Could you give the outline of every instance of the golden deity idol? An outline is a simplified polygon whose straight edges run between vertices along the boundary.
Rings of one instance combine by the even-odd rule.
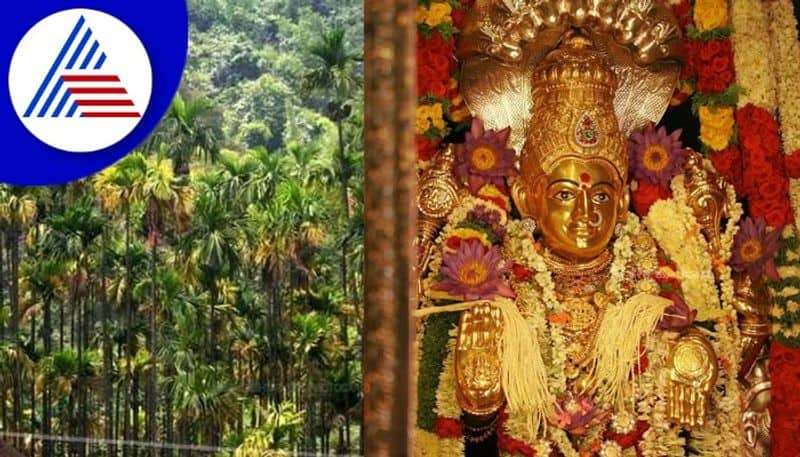
[[[662,116],[681,67],[674,53],[679,30],[662,5],[647,1],[486,1],[476,2],[458,47],[463,67],[462,91],[475,119],[464,144],[444,150],[419,180],[420,233],[418,238],[421,303],[420,307],[417,454],[423,456],[478,455],[613,456],[764,455],[758,427],[765,414],[763,368],[757,363],[764,341],[768,294],[755,284],[732,275],[727,263],[741,210],[731,189],[700,156],[686,150],[670,182],[672,197],[654,205],[643,219],[629,211],[628,135]],[[654,149],[656,165],[667,159]],[[743,314],[743,328],[739,329],[737,310]],[[746,400],[759,410],[747,411]]]

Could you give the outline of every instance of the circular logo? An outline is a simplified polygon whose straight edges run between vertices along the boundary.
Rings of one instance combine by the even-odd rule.
[[[60,184],[88,176],[111,165],[144,142],[166,113],[179,86],[187,56],[188,40],[188,14],[185,0],[138,0],[134,2],[110,2],[106,0],[60,0],[56,2],[27,1],[17,4],[12,15],[0,19],[0,73],[8,78],[8,90],[0,90],[0,123],[3,127],[4,146],[0,151],[0,182],[17,185],[45,185]]]
[[[125,24],[109,14],[89,9],[72,9],[53,14],[37,23],[21,40],[14,53],[10,66],[8,87],[15,111],[26,128],[41,141],[55,148],[70,152],[94,152],[116,144],[134,130],[148,107],[152,90],[152,72],[147,52],[136,34]]]

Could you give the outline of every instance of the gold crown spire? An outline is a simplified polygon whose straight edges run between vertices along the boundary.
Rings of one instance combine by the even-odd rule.
[[[605,56],[597,50],[590,39],[576,30],[568,33],[564,38],[561,45],[549,53],[533,72],[532,83],[533,98],[535,105],[521,159],[522,175],[536,176],[548,172],[562,159],[568,157],[606,160],[615,167],[623,183],[627,176],[627,155],[624,135],[620,130],[614,108],[614,99],[617,86],[617,78]]]

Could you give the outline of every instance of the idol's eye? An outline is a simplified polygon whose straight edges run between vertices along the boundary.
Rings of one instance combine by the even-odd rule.
[[[566,202],[574,199],[575,197],[574,193],[568,190],[561,190],[557,192],[552,196],[557,200],[562,202]]]
[[[610,197],[607,193],[603,192],[594,195],[592,198],[595,203],[602,204],[606,203],[610,201]]]

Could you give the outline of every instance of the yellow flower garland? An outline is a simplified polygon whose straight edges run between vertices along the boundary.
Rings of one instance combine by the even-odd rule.
[[[728,6],[726,0],[696,0],[694,7],[694,22],[700,32],[728,26]]]
[[[443,109],[441,103],[436,103],[432,104],[425,104],[416,106],[415,130],[417,134],[422,135],[428,132],[431,127],[435,128],[442,132],[445,128],[445,123]]]
[[[777,106],[774,72],[769,63],[772,59],[772,53],[767,24],[768,20],[764,6],[765,2],[749,0],[732,0],[731,7],[731,22],[735,32],[732,36],[737,83],[744,89],[744,93],[740,95],[738,102],[739,107],[752,103],[757,106],[764,108],[774,113]]]
[[[700,140],[707,146],[716,151],[722,150],[727,147],[733,134],[734,122],[734,110],[730,107],[716,107],[702,106],[699,108],[700,132]]]
[[[452,22],[451,12],[452,14],[452,8],[448,3],[438,2],[432,2],[429,9],[421,5],[417,8],[417,23],[424,23],[431,27],[435,27],[441,24]]]

